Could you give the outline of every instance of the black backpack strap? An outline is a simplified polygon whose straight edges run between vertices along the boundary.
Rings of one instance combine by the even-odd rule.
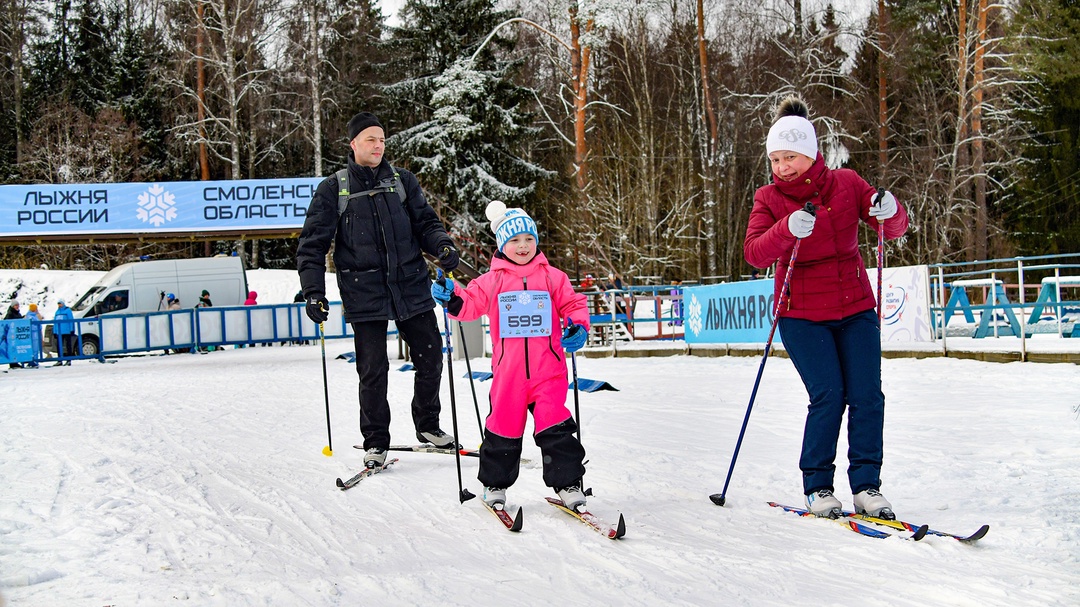
[[[386,185],[360,192],[350,193],[349,181],[347,168],[339,170],[336,174],[339,183],[338,204],[339,217],[345,212],[349,200],[361,196],[371,196],[380,193],[386,193],[388,192],[397,193],[401,204],[405,207],[405,190],[399,172],[391,166],[393,173],[393,185]]]
[[[336,175],[339,186],[338,201],[338,205],[339,217],[343,214],[347,206],[350,196],[349,187],[348,168],[346,167],[338,171]]]

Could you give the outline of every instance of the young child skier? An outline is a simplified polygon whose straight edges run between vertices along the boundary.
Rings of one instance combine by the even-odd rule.
[[[472,281],[465,289],[450,279],[432,284],[433,299],[448,306],[449,313],[457,320],[470,321],[486,314],[490,320],[493,347],[491,405],[481,449],[478,479],[485,487],[483,499],[491,508],[504,508],[507,490],[517,479],[527,413],[533,412],[534,440],[543,453],[543,482],[554,489],[567,508],[578,510],[587,503],[582,488],[585,451],[574,434],[578,427],[565,404],[567,396],[567,368],[564,352],[576,352],[587,340],[589,317],[586,297],[575,292],[566,274],[551,266],[537,247],[538,236],[535,221],[522,209],[508,209],[501,201],[492,201],[485,210],[499,247],[491,262],[491,270]],[[565,331],[561,331],[564,319],[570,321]]]

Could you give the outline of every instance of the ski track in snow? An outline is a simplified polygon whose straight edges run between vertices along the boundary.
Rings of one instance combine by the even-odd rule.
[[[346,493],[334,487],[334,478],[351,476],[361,466],[354,367],[333,357],[352,348],[351,341],[327,342],[334,456],[320,454],[327,441],[319,346],[233,349],[203,355],[133,356],[108,365],[80,361],[71,367],[13,371],[0,377],[0,588],[11,606],[94,605],[539,605],[570,599],[586,605],[775,605],[815,600],[834,605],[1074,605],[1080,602],[1080,425],[1073,410],[1080,400],[1076,365],[899,359],[883,360],[887,415],[883,490],[904,519],[963,534],[990,523],[990,535],[974,546],[932,536],[921,542],[862,538],[831,522],[803,519],[765,505],[768,500],[800,504],[798,459],[806,395],[789,360],[769,359],[723,509],[707,500],[722,487],[759,363],[759,357],[578,359],[579,375],[609,381],[621,391],[581,394],[582,436],[588,455],[589,510],[611,523],[624,512],[628,535],[615,543],[545,503],[539,452],[527,437],[520,480],[508,493],[510,509],[524,506],[524,530],[511,535],[475,499],[459,505],[454,457],[399,452],[400,463]],[[413,374],[398,372],[392,357],[389,387],[395,442],[413,442],[408,407]],[[479,445],[477,422],[462,363],[455,361],[456,404],[462,444]],[[464,485],[479,496],[476,459],[462,458]],[[837,496],[849,504],[842,439],[837,474]],[[443,428],[451,429],[449,389],[443,380]],[[481,412],[486,415],[488,382],[476,383]],[[474,359],[473,370],[488,370],[490,361]]]

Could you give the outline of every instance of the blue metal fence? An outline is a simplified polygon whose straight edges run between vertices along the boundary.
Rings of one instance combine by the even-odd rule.
[[[76,346],[74,354],[64,352],[60,336],[52,335],[53,356],[48,358],[42,350],[35,351],[34,362],[98,359],[110,356],[160,350],[173,351],[197,351],[204,348],[312,341],[320,338],[319,326],[306,317],[304,303],[199,308],[135,314],[120,314],[73,320]],[[353,338],[352,327],[344,319],[341,302],[331,302],[330,317],[323,326],[326,339]],[[32,331],[44,331],[54,325],[52,320],[31,320]]]

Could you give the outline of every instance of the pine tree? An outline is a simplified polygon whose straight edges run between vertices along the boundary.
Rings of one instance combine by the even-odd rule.
[[[1038,133],[1024,142],[1024,154],[1030,161],[1024,167],[1024,178],[1017,188],[1018,195],[1013,234],[1022,254],[1054,254],[1080,251],[1080,187],[1076,184],[1080,173],[1080,67],[1076,60],[1080,55],[1080,5],[1070,0],[1024,0],[1018,3],[1012,32],[1016,44],[1039,84],[1029,89],[1036,97],[1036,109],[1027,115]]]
[[[71,0],[59,0],[55,5],[49,37],[35,42],[31,50],[31,70],[27,94],[29,107],[40,108],[46,98],[57,98],[70,99],[73,79],[71,68],[76,25],[72,15]]]
[[[109,94],[108,88],[115,75],[113,68],[113,58],[117,50],[109,33],[110,28],[98,0],[82,0],[77,12],[77,22],[71,48],[70,81],[71,100],[74,104],[90,116],[94,116],[99,108],[109,105],[112,100]]]
[[[512,16],[509,12],[494,10],[494,0],[467,0],[463,2],[410,0],[401,14],[404,25],[394,31],[390,46],[398,51],[399,69],[415,66],[400,81],[383,89],[391,105],[404,115],[406,129],[396,133],[391,126],[388,155],[414,170],[440,212],[451,221],[456,236],[467,239],[485,231],[477,228],[484,222],[483,210],[489,201],[497,198],[511,205],[522,205],[534,191],[536,182],[553,174],[525,158],[527,145],[539,131],[530,125],[532,117],[527,108],[533,93],[511,81],[519,62],[498,58],[498,49],[512,47],[512,40],[497,36],[484,46],[480,46],[495,27]],[[391,124],[402,124],[403,116],[392,114]]]
[[[168,148],[168,92],[158,76],[165,65],[164,42],[160,37],[160,30],[139,22],[137,16],[129,10],[118,7],[111,13],[110,21],[116,25],[112,30],[112,44],[116,49],[110,78],[105,87],[106,95],[122,113],[126,120],[138,126],[140,143],[145,153],[136,172],[139,179],[154,180],[181,178],[180,168]]]

